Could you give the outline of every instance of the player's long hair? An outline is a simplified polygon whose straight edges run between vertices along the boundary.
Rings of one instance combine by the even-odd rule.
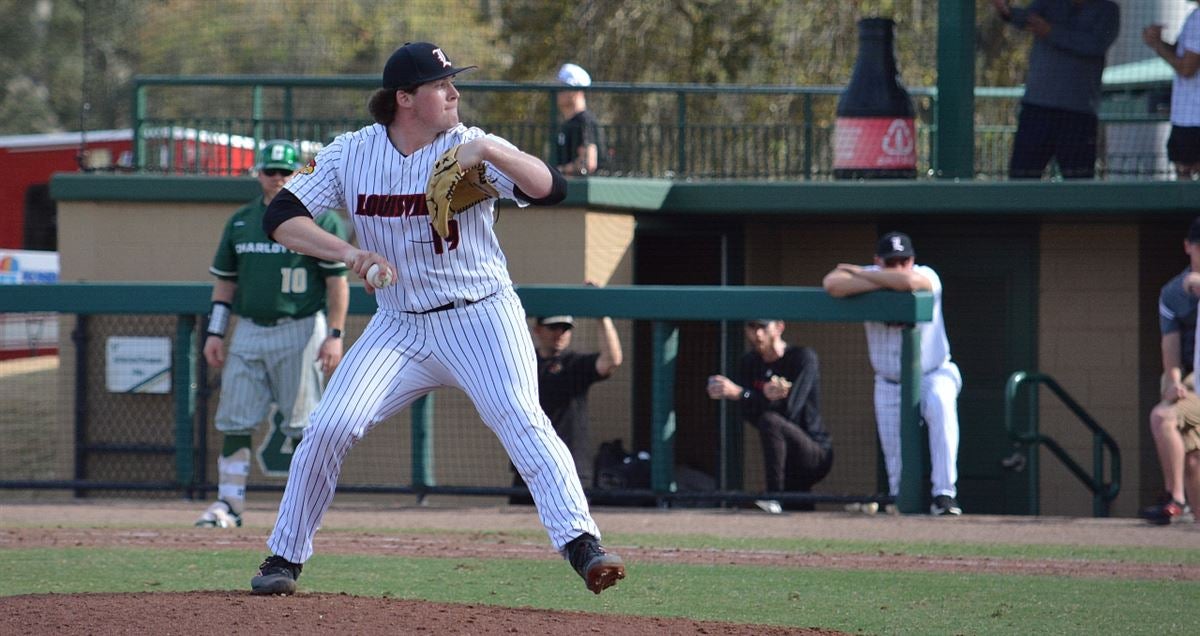
[[[373,93],[370,98],[368,104],[368,110],[375,122],[385,126],[391,124],[395,117],[396,111],[396,107],[395,94],[397,89],[380,88]]]

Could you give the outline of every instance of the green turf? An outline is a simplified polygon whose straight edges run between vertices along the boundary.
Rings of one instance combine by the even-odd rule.
[[[719,565],[630,564],[628,579],[599,597],[590,594],[562,561],[398,558],[381,556],[316,555],[307,565],[301,579],[302,592],[323,592],[625,614],[687,617],[691,619],[831,628],[856,633],[983,634],[993,633],[1102,634],[1195,634],[1200,628],[1200,613],[1177,611],[1181,599],[1200,598],[1200,583],[981,574],[896,573],[799,568]],[[262,554],[242,551],[190,551],[119,548],[37,548],[0,551],[0,596],[35,593],[130,592],[209,590],[245,590]]]

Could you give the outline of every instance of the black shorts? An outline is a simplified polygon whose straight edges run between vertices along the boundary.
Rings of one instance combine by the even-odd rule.
[[[1200,127],[1194,127],[1172,126],[1171,133],[1167,143],[1167,149],[1168,159],[1172,162],[1180,164],[1192,164],[1200,162]]]

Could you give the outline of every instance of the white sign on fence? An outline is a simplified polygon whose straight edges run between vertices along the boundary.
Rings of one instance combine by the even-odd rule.
[[[171,391],[171,340],[167,337],[134,337],[112,336],[106,340],[106,383],[108,392],[121,393],[152,393],[165,394]]]

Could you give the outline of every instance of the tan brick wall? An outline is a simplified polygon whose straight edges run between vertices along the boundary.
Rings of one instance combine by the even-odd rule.
[[[873,376],[867,355],[865,336],[860,323],[787,323],[784,339],[793,344],[813,347],[818,353],[822,376],[821,396],[823,421],[833,437],[835,458],[831,474],[814,488],[818,493],[876,493],[876,468],[873,451],[877,444],[873,404]],[[820,287],[825,274],[839,262],[869,264],[876,235],[875,223],[782,223],[769,220],[748,226],[746,263],[747,285],[776,285]],[[757,430],[747,427],[743,443],[747,489],[760,489],[764,486],[760,440]],[[862,448],[871,448],[871,452],[863,453]]]
[[[68,201],[58,205],[58,229],[61,277],[62,281],[212,281],[208,269],[225,222],[237,207],[223,204],[176,204],[132,202],[104,203]]]
[[[1138,296],[1138,233],[1135,225],[1107,224],[1047,223],[1041,227],[1041,253],[1039,293],[1039,370],[1053,377],[1116,440],[1122,452],[1122,493],[1114,503],[1113,516],[1136,515],[1139,447],[1138,428],[1144,418],[1138,410],[1138,312],[1135,303]],[[1049,451],[1040,452],[1041,514],[1091,516],[1092,495]],[[1040,393],[1040,432],[1056,439],[1090,475],[1092,471],[1092,434],[1045,388]]]

